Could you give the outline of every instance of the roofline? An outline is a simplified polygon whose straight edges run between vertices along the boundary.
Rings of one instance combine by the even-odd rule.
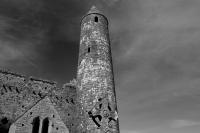
[[[34,107],[41,101],[47,97],[48,98],[47,94],[46,96],[45,96],[39,100],[33,105],[28,109],[21,115],[15,119],[11,125],[13,124],[22,117],[30,110]]]

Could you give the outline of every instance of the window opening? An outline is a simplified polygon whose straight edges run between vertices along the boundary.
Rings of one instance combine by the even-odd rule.
[[[48,133],[49,121],[48,117],[47,119],[46,117],[43,121],[42,126],[42,133]]]
[[[95,16],[95,22],[98,22],[98,18],[99,17]]]
[[[10,126],[11,124],[9,120],[5,117],[4,118],[0,120],[0,133],[8,133],[9,131]]]
[[[90,53],[90,46],[88,49],[88,53]]]
[[[39,117],[35,117],[37,118],[34,118],[32,123],[33,127],[32,129],[32,133],[39,133],[39,129],[40,121]]]
[[[2,119],[1,122],[3,124],[7,124],[8,123],[8,119],[6,117]]]

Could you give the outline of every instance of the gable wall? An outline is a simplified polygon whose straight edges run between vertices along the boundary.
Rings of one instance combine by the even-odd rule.
[[[60,117],[58,113],[55,109],[50,100],[46,97],[40,101],[33,107],[29,110],[21,117],[14,123],[15,127],[15,132],[13,133],[32,133],[33,121],[34,118],[39,117],[40,121],[40,125],[39,132],[43,131],[42,130],[43,124],[43,120],[46,118],[48,118],[49,122],[49,133],[67,133],[68,131],[68,130]]]
[[[14,122],[15,121],[19,118],[39,101],[46,96],[49,96],[53,104],[59,113],[59,114],[64,122],[71,131],[74,126],[74,122],[71,122],[74,120],[76,109],[76,91],[75,87],[69,86],[65,86],[61,88],[57,88],[56,83],[51,81],[38,79],[36,78],[30,77],[26,77],[22,75],[11,72],[10,71],[0,70],[0,129],[1,131],[1,126],[4,126],[1,122],[2,118],[6,118],[9,120],[9,124]]]
[[[52,95],[51,99],[54,106],[58,112],[61,118],[70,131],[72,133],[74,133],[76,128],[76,104],[77,106],[76,97],[76,88],[72,86],[68,85],[65,85],[61,88],[57,88],[56,90],[52,91]]]

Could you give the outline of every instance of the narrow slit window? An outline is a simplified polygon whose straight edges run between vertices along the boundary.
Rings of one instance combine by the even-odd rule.
[[[88,53],[90,53],[90,47],[88,47]]]
[[[49,124],[49,120],[50,119],[46,118],[43,120],[42,127],[42,133],[48,133]]]
[[[98,22],[98,18],[99,17],[95,16],[95,22]]]
[[[32,129],[32,133],[39,133],[40,119],[41,118],[37,117],[33,119],[32,125],[33,125]]]

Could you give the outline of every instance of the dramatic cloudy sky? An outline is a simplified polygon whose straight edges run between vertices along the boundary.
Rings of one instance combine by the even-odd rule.
[[[27,75],[31,75],[57,81],[60,85],[74,78],[76,74],[80,28],[79,23],[82,15],[88,11],[90,7],[94,4],[105,13],[109,20],[110,24],[110,34],[111,38],[116,88],[120,120],[121,133],[199,133],[200,129],[200,0],[0,0],[0,66]]]

